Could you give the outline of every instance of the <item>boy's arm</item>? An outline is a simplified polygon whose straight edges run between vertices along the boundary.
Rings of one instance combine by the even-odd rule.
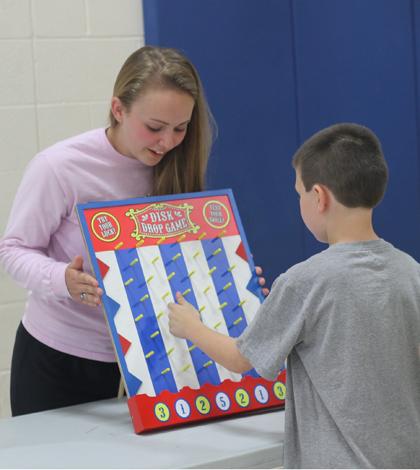
[[[235,339],[212,330],[207,327],[201,322],[199,313],[195,308],[184,299],[182,295],[178,292],[176,296],[177,303],[171,303],[168,305],[169,311],[169,326],[171,333],[178,337],[188,339],[192,342],[212,359],[226,368],[234,372],[242,373],[254,368],[249,362],[240,352],[237,346]]]

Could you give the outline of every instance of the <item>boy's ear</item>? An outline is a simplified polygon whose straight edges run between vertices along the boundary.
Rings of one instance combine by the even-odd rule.
[[[329,207],[330,203],[330,195],[328,190],[325,186],[318,184],[314,184],[313,189],[316,199],[317,207],[319,212],[322,213]]]

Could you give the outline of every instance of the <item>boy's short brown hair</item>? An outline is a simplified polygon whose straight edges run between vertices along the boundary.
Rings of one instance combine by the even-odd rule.
[[[373,208],[380,202],[384,194],[388,179],[388,170],[379,140],[373,132],[366,127],[352,123],[341,123],[326,128],[315,134],[302,144],[293,157],[292,165],[299,173],[306,191],[310,190],[314,184],[321,184],[326,186],[334,195],[338,202],[348,207],[358,207]]]

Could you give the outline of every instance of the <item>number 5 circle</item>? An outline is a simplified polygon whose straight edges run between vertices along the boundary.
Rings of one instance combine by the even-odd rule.
[[[223,411],[225,411],[229,410],[230,406],[230,400],[227,394],[222,392],[218,392],[220,393],[217,393],[215,398],[216,400],[216,404],[219,409]]]

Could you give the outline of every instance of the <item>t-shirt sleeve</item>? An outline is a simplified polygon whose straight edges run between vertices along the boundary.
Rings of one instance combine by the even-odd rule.
[[[303,339],[304,325],[304,312],[303,303],[296,290],[289,282],[286,273],[277,278],[269,295],[261,306],[253,320],[237,341],[238,348],[261,376],[270,380],[275,379],[283,367],[286,359],[293,347]]]

